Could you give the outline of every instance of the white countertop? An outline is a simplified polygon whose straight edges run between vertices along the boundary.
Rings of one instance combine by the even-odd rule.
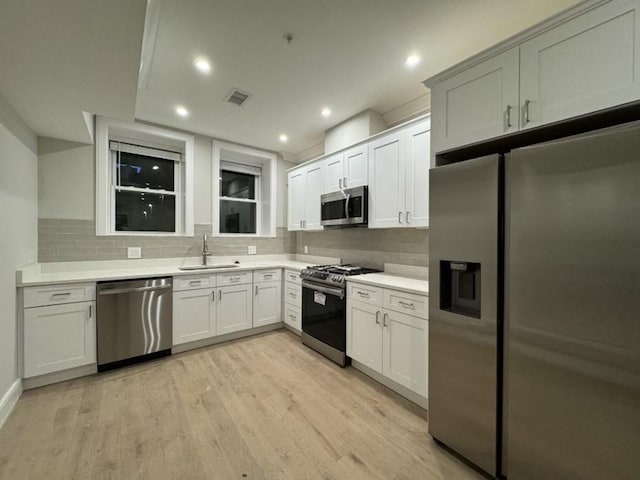
[[[239,266],[227,268],[200,270],[179,270],[180,263],[176,261],[173,265],[144,265],[132,262],[131,266],[123,266],[123,262],[83,262],[83,266],[75,262],[69,262],[68,269],[62,264],[51,266],[44,264],[35,264],[18,271],[16,281],[18,287],[67,283],[73,283],[103,281],[142,278],[162,276],[209,275],[220,273],[235,272],[276,268],[282,268],[300,271],[309,265],[322,262],[331,263],[340,259],[321,259],[309,257],[309,259],[301,258],[273,258],[257,259],[253,261],[240,261]],[[214,259],[208,265],[232,263],[228,260]],[[184,265],[195,264],[180,262]]]
[[[428,280],[420,278],[414,278],[386,273],[371,273],[351,277],[347,277],[347,281],[350,282],[376,286],[386,288],[394,289],[416,294],[428,296]]]

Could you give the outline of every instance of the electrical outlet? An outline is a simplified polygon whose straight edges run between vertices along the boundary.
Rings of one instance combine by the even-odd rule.
[[[308,247],[306,244],[304,247],[304,253],[307,254],[308,254]]]
[[[249,245],[248,248],[248,253],[249,255],[253,255],[257,254],[257,247],[255,246]]]
[[[141,258],[141,247],[128,247],[128,258],[131,259],[137,259]]]

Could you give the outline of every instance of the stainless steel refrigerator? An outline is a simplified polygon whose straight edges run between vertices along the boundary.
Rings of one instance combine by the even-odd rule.
[[[640,125],[633,124],[519,149],[507,153],[437,167],[430,172],[429,432],[433,437],[489,473],[514,480],[543,479],[640,479]]]

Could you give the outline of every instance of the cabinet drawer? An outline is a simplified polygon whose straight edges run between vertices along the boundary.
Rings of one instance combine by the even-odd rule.
[[[239,284],[252,283],[253,277],[253,273],[250,271],[245,271],[243,272],[238,272],[218,274],[217,277],[217,286],[235,285]]]
[[[216,275],[189,275],[187,276],[182,276],[174,277],[173,286],[173,291],[180,291],[205,288],[212,288],[216,286]]]
[[[382,288],[366,285],[348,282],[348,290],[347,297],[350,299],[378,306],[382,306]]]
[[[301,308],[290,304],[285,304],[284,311],[284,322],[291,327],[299,331],[301,330]]]
[[[302,295],[302,289],[301,285],[299,285],[289,282],[285,282],[285,292],[284,297],[285,303],[292,304],[290,305],[301,307]]]
[[[281,281],[282,269],[274,269],[272,270],[259,270],[253,272],[253,279],[254,283],[259,283],[273,281]]]
[[[398,312],[426,319],[428,311],[428,297],[404,292],[388,289],[384,289],[384,308]]]
[[[24,290],[24,308],[60,304],[90,301],[94,301],[96,297],[95,283],[88,283],[86,284],[55,285],[32,287],[26,287]]]
[[[284,273],[286,281],[298,284],[301,284],[300,272],[294,270],[286,269]]]

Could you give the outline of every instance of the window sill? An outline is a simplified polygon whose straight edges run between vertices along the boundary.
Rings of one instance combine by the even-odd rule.
[[[215,233],[214,235],[215,237],[230,238],[254,238],[258,239],[263,238],[276,238],[275,234],[247,234],[237,233],[239,234],[227,233]]]
[[[112,237],[134,236],[137,237],[161,237],[184,238],[193,238],[194,234],[177,233],[163,232],[142,232],[130,231],[128,232],[109,232],[102,234],[97,234],[97,236]]]

